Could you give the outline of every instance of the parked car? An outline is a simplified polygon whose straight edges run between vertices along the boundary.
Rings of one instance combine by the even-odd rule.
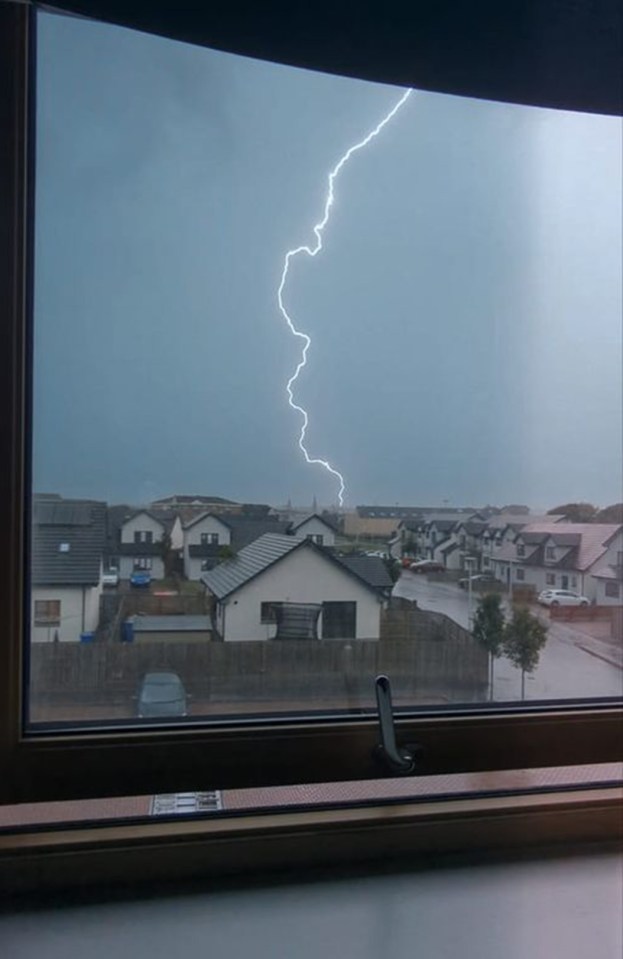
[[[102,577],[102,585],[105,587],[117,587],[119,584],[119,573],[117,568],[112,567],[109,569],[104,571]]]
[[[445,572],[445,566],[441,563],[427,559],[412,562],[410,566],[411,571],[418,573],[439,572]]]
[[[149,588],[151,581],[151,572],[144,570],[135,570],[130,577],[130,586],[138,588]]]
[[[182,717],[187,716],[187,694],[181,678],[175,672],[151,672],[144,675],[139,688],[137,699],[137,714],[139,718],[164,717]]]
[[[550,607],[563,605],[568,606],[589,606],[590,600],[586,597],[570,590],[554,589],[548,589],[541,592],[538,597],[539,604]]]
[[[474,574],[469,577],[461,578],[458,582],[459,587],[466,590],[471,579],[472,586],[483,586],[489,583],[497,582],[495,577],[490,571],[478,574]]]

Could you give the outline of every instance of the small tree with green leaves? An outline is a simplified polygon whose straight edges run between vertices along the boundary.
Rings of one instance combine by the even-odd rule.
[[[505,620],[500,594],[486,594],[480,599],[474,615],[472,630],[473,637],[487,650],[489,658],[489,698],[493,699],[493,682],[494,660],[502,654],[504,642]]]
[[[514,608],[512,620],[507,624],[504,634],[504,653],[517,668],[521,669],[521,699],[525,699],[525,674],[534,672],[539,662],[541,652],[547,640],[547,628],[526,608]]]

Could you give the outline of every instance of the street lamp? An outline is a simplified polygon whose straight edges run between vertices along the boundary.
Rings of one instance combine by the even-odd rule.
[[[472,621],[472,573],[475,563],[475,558],[467,555],[464,560],[468,576],[468,627],[471,631]]]

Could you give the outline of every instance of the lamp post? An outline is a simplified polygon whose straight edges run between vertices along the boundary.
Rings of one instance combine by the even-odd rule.
[[[474,566],[474,557],[466,556],[464,560],[468,576],[468,627],[471,631],[472,623],[472,573]]]

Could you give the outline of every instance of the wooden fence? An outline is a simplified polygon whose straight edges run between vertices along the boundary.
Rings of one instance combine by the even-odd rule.
[[[129,704],[144,673],[163,670],[176,672],[195,699],[205,703],[300,703],[301,709],[328,702],[359,706],[374,705],[373,680],[381,672],[390,676],[396,702],[455,702],[480,701],[487,693],[487,655],[464,630],[443,635],[439,626],[428,635],[395,641],[357,640],[206,642],[55,644],[33,644],[30,649],[31,701],[36,706],[59,704]]]

